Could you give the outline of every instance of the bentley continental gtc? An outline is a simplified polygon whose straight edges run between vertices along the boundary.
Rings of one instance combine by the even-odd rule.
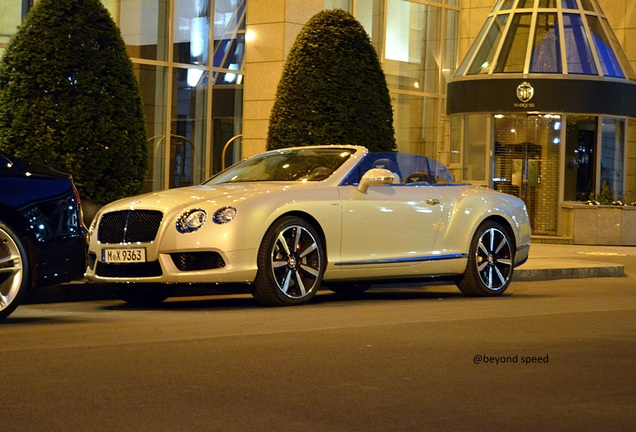
[[[520,199],[485,188],[453,183],[451,174],[442,164],[423,156],[399,153],[372,153],[362,146],[329,145],[300,147],[271,151],[249,158],[219,173],[201,185],[155,192],[120,200],[103,207],[94,219],[90,231],[87,277],[90,281],[117,285],[122,298],[135,305],[157,303],[169,297],[177,284],[246,284],[259,302],[266,305],[297,305],[310,301],[320,287],[342,292],[367,289],[372,283],[437,278],[452,280],[466,296],[499,296],[511,283],[514,268],[525,262],[529,253],[531,229],[525,204]]]

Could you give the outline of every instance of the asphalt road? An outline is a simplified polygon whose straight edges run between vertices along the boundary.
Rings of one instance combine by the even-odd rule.
[[[405,287],[397,290],[375,289],[354,300],[322,291],[311,305],[293,308],[261,308],[247,295],[173,298],[156,310],[133,310],[116,300],[23,305],[0,326],[0,431],[383,431],[516,430],[631,430],[636,422],[636,279],[631,272],[627,277],[513,283],[504,297],[491,299],[463,298],[454,286]]]

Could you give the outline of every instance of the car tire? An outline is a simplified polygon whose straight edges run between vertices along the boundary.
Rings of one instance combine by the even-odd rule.
[[[309,302],[315,295],[320,286],[326,263],[325,253],[321,238],[313,227],[303,219],[295,216],[288,216],[282,218],[273,224],[265,234],[260,247],[257,260],[258,264],[258,270],[252,293],[258,302],[264,305],[273,306],[299,305]]]
[[[25,245],[18,235],[7,225],[0,222],[0,321],[8,316],[16,309],[28,288],[30,281],[30,266]]]
[[[496,221],[485,221],[478,228],[470,244],[467,267],[461,279],[457,281],[458,288],[464,295],[478,297],[499,296],[506,290],[512,280],[514,257],[514,245],[510,231]]]
[[[171,285],[159,284],[141,283],[139,284],[132,284],[117,288],[117,292],[120,298],[133,307],[146,308],[151,307],[155,307],[174,294],[175,287]]]

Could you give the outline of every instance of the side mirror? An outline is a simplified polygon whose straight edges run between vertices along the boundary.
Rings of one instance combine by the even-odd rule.
[[[395,177],[391,171],[386,169],[380,168],[373,168],[364,173],[359,183],[358,190],[363,193],[366,193],[369,187],[374,186],[380,186],[384,185],[393,184],[395,180]]]

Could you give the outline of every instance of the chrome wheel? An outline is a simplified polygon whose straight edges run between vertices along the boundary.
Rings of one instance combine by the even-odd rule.
[[[25,249],[20,240],[7,226],[0,224],[0,320],[9,315],[17,306],[20,298],[26,289],[28,282],[28,263]]]
[[[506,290],[510,283],[513,275],[514,249],[513,237],[505,227],[495,221],[485,221],[477,230],[471,242],[468,258],[467,267],[464,274],[457,284],[462,293],[469,296],[493,296],[500,295]]]
[[[512,272],[512,250],[507,235],[501,230],[493,227],[485,231],[479,239],[478,246],[476,252],[476,261],[477,269],[480,278],[485,287],[491,290],[497,290],[508,283]]]
[[[321,283],[325,262],[324,253],[320,238],[312,226],[302,219],[294,217],[286,217],[271,227],[265,235],[259,254],[259,270],[255,284],[254,296],[262,303],[270,305],[287,305],[305,303],[314,296]]]

